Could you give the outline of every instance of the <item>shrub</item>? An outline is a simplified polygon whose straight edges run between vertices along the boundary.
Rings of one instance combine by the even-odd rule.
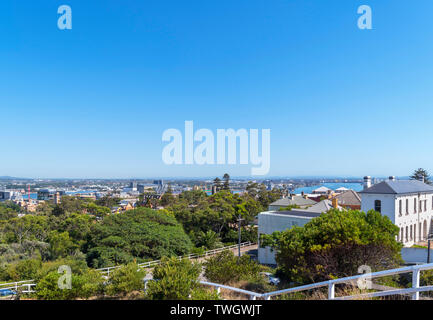
[[[147,272],[142,269],[134,262],[115,269],[110,275],[109,283],[106,288],[107,294],[112,295],[116,295],[120,294],[124,295],[133,291],[140,290],[144,290],[144,282],[143,280]]]
[[[234,255],[232,251],[226,250],[208,259],[205,264],[205,276],[211,281],[223,284],[226,284],[230,282],[235,282],[241,280],[255,280],[260,278],[260,272],[261,268],[260,265],[255,262],[247,255],[242,255],[240,259]]]
[[[98,271],[90,270],[81,275],[71,274],[71,288],[60,288],[59,283],[59,279],[63,275],[55,271],[51,271],[41,279],[40,279],[35,288],[35,295],[38,299],[47,300],[70,300],[79,298],[83,298],[87,299],[91,296],[102,293],[103,279]]]
[[[199,284],[198,280],[201,270],[201,265],[192,263],[190,260],[184,259],[180,260],[176,258],[163,258],[161,265],[156,266],[153,272],[154,281],[149,281],[147,285],[146,296],[148,299],[157,300],[185,300],[190,299],[190,296],[201,297],[207,296],[204,292],[198,291]]]
[[[42,266],[42,261],[39,259],[31,259],[25,260],[20,261],[14,265],[10,265],[7,272],[10,280],[15,281],[30,280],[36,278],[38,272]]]

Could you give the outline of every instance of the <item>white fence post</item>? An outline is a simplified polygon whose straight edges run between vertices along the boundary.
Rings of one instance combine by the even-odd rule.
[[[420,282],[420,270],[418,269],[414,269],[412,273],[412,288],[419,288]],[[414,292],[412,296],[412,300],[419,300],[419,292]]]
[[[331,300],[335,298],[335,284],[333,282],[329,282],[328,287],[328,300]]]

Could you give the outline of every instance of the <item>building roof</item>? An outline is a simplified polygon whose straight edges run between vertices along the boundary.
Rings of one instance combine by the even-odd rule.
[[[291,205],[306,206],[310,205],[314,205],[316,202],[310,199],[305,199],[304,197],[300,196],[291,196],[293,197],[288,197],[280,199],[270,204],[269,206],[277,206],[286,207]]]
[[[346,191],[350,189],[343,187],[339,187],[341,188],[338,188],[334,191]]]
[[[282,211],[272,211],[262,212],[259,214],[264,214],[281,215],[298,217],[303,218],[314,218],[320,216],[320,213],[314,212],[309,212],[305,210],[299,209],[292,209],[294,210]]]
[[[348,190],[335,196],[334,199],[335,197],[338,201],[338,204],[345,205],[353,205],[351,206],[359,205],[360,207],[361,203],[361,199],[358,194],[358,193],[352,190]]]
[[[306,210],[310,212],[321,213],[326,212],[333,208],[332,205],[331,201],[326,199],[319,202],[312,206],[307,209]]]
[[[328,188],[324,186],[322,186],[318,188],[313,190],[312,192],[314,193],[315,192],[327,192],[331,190],[331,189]]]
[[[387,180],[374,185],[360,192],[362,194],[408,194],[413,193],[426,192],[433,193],[433,186],[428,185],[423,182],[416,180]]]

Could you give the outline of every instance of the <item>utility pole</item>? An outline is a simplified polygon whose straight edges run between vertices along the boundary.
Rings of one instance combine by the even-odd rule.
[[[243,219],[241,218],[241,214],[239,214],[238,219],[238,263],[241,256],[241,221],[245,219]]]
[[[432,238],[433,240],[433,235],[431,232],[429,235],[428,233],[427,242],[427,263],[430,263],[430,245]]]

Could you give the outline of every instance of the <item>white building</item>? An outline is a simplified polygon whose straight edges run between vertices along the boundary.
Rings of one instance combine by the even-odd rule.
[[[263,212],[258,215],[258,234],[271,234],[276,231],[283,231],[291,228],[295,226],[303,226],[311,220],[311,219],[320,215],[320,213],[309,212],[293,210],[291,211],[273,211]],[[261,248],[259,241],[258,260],[260,264],[276,265],[275,252],[269,247]]]
[[[372,209],[388,217],[400,230],[397,240],[401,242],[406,246],[411,246],[415,243],[426,239],[431,229],[431,222],[433,214],[433,187],[420,181],[414,180],[396,180],[395,177],[389,177],[389,180],[371,186],[371,178],[368,176],[364,178],[364,190],[360,192],[361,198],[361,210],[366,212]]]
[[[338,200],[336,199],[331,200],[325,199],[306,209],[294,209],[287,211],[273,211],[261,212],[258,216],[258,231],[259,237],[263,234],[271,234],[277,231],[284,231],[295,226],[303,226],[314,218],[320,216],[321,213],[326,212],[333,208],[338,208],[340,211],[344,209],[338,205]],[[260,246],[260,240],[259,238],[258,259],[259,263],[272,265],[276,264],[275,256],[275,252],[268,247],[262,248]]]

